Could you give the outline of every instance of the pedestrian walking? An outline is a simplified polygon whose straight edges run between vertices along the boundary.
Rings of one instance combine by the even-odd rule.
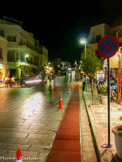
[[[11,76],[6,76],[5,79],[5,84],[8,88],[9,87],[11,78],[9,77]]]
[[[11,81],[12,87],[15,83],[15,79],[14,75],[11,79]]]
[[[85,80],[83,80],[83,89],[82,89],[84,92],[85,88]]]
[[[114,101],[116,101],[117,97],[117,95],[114,89],[113,88],[112,86],[111,91],[111,99],[112,103]]]

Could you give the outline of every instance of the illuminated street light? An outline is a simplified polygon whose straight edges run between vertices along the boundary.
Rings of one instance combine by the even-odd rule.
[[[80,42],[81,44],[85,44],[85,59],[86,57],[86,39],[81,39]]]
[[[86,39],[84,38],[83,37],[80,41],[81,44],[85,44],[85,59],[86,57]],[[86,92],[87,90],[87,73],[86,75]]]
[[[25,58],[29,57],[28,53],[27,55],[26,53]]]
[[[27,53],[25,56],[25,62],[28,62],[27,59],[29,56]]]
[[[86,40],[84,39],[80,41],[82,43],[80,44],[85,44],[86,42]]]

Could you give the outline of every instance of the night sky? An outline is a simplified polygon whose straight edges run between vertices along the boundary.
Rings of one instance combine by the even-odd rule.
[[[122,0],[86,0],[82,1],[65,2],[59,1],[55,2],[51,1],[29,1],[26,4],[25,1],[8,2],[5,4],[1,4],[0,14],[0,18],[5,16],[22,21],[24,30],[34,33],[34,38],[40,40],[40,45],[44,45],[49,51],[49,58],[60,58],[65,61],[69,61],[73,63],[75,60],[79,61],[80,55],[84,47],[79,43],[79,39],[82,37],[88,38],[88,34],[91,26],[99,24],[104,22],[110,25],[117,23],[122,24],[121,17],[120,19],[122,4]],[[7,8],[6,6],[7,3]]]

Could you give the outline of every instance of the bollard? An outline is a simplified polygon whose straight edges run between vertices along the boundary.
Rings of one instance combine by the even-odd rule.
[[[61,109],[63,108],[62,99],[62,97],[60,97],[59,106],[58,108]]]
[[[22,162],[22,153],[20,148],[18,148],[16,154],[16,161],[14,162]]]

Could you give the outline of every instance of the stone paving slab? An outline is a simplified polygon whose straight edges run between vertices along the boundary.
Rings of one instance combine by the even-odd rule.
[[[112,146],[111,148],[102,148],[101,146],[104,144],[108,144],[108,124],[107,105],[99,104],[101,105],[92,105],[91,102],[92,104],[91,92],[83,92],[84,97],[86,106],[87,108],[88,113],[91,124],[91,125],[93,132],[94,138],[96,142],[96,146],[98,151],[99,157],[100,160],[104,162],[108,161],[122,161],[117,155],[115,146],[114,135],[112,132],[112,127],[116,126],[114,125],[122,124],[122,122],[120,119],[120,118],[122,115],[122,105],[112,102],[110,104],[110,123],[111,121],[110,130],[111,130],[110,135],[111,139],[110,139]]]
[[[18,90],[14,88],[6,89],[8,88],[1,88],[0,91],[0,146],[0,156],[8,157],[15,156],[17,148],[21,148],[23,157],[24,156],[37,157],[41,158],[37,161],[45,162],[47,156],[49,152],[56,134],[61,122],[66,109],[66,107],[70,98],[71,94],[67,94],[68,87],[63,90],[62,97],[64,109],[59,110],[58,107],[59,103],[58,96],[54,96],[54,103],[50,103],[50,97],[44,94],[40,91],[34,91],[34,93],[29,93],[29,91],[31,92],[33,88],[23,89],[19,88]],[[19,89],[19,91],[23,91],[23,95],[18,96],[13,98],[9,95],[9,90],[14,92],[12,93],[16,93]],[[32,100],[33,102],[32,106],[28,105]],[[37,160],[31,160],[30,158],[29,162],[33,162]],[[5,162],[1,158],[0,162]],[[31,108],[31,113],[28,108],[28,107]],[[9,159],[8,161],[12,162],[14,161]],[[39,101],[38,103],[37,101],[37,97]],[[71,92],[72,94],[72,90],[71,88]],[[27,114],[30,113],[30,115]],[[61,88],[60,91],[62,90]],[[33,104],[36,103],[38,104]]]
[[[87,162],[97,162],[96,151],[95,153],[94,143],[92,137],[91,131],[90,128],[87,114],[83,98],[81,88],[80,91],[80,108],[81,124],[81,150],[82,160],[80,161]]]

